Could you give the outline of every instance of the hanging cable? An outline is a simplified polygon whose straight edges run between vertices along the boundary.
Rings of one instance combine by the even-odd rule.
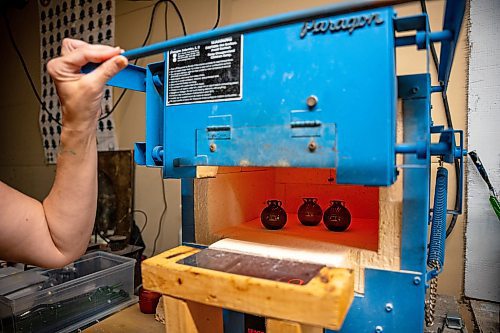
[[[148,223],[148,217],[145,211],[139,209],[135,209],[134,208],[133,213],[139,213],[143,215],[144,217],[145,218],[143,227],[139,230],[139,234],[140,233],[136,238],[133,244],[133,246],[137,245],[138,240],[139,240],[143,233]],[[134,222],[135,224],[135,221]]]
[[[164,24],[165,36],[165,40],[168,40],[168,2],[165,3],[164,14]]]
[[[146,213],[142,210],[138,209],[134,209],[133,212],[134,213],[139,213],[143,215],[144,217],[145,218],[143,227],[140,229],[140,233],[142,234],[146,227],[148,223],[148,217]]]
[[[150,38],[152,32],[152,28],[156,11],[158,7],[161,3],[165,3],[164,19],[165,31],[165,39],[168,39],[168,22],[167,18],[168,12],[168,4],[171,3],[179,18],[182,28],[185,37],[187,33],[184,19],[179,9],[175,3],[171,0],[158,0],[153,7],[146,36],[141,46],[145,46]],[[167,203],[165,187],[162,175],[160,174],[161,177],[164,206],[160,219],[158,227],[153,246],[152,255],[154,255],[156,251],[157,246],[157,242],[161,233],[162,225],[166,214],[168,210],[168,203]],[[127,90],[125,88],[117,100],[117,101],[111,110],[98,120],[104,119],[108,117],[115,111],[117,106],[125,94]],[[220,2],[219,0],[218,15],[220,15]],[[134,64],[137,64],[138,59],[134,60]]]
[[[41,106],[43,111],[47,113],[49,121],[53,121],[57,124],[62,127],[62,123],[53,116],[51,112],[47,109],[45,104],[42,100],[36,88],[33,80],[27,66],[23,56],[18,47],[13,36],[12,30],[11,30],[9,21],[6,12],[3,16],[7,32],[11,43],[20,61],[23,68],[25,74],[28,80],[32,90],[36,98]]]
[[[175,3],[174,1],[170,0],[165,0],[169,3],[171,3],[178,16],[182,27],[184,37],[185,36],[187,35],[187,32],[184,20],[182,15],[179,9]]]
[[[150,18],[146,35],[142,43],[142,47],[146,45],[151,35],[154,21],[155,14],[158,7],[161,3],[165,2],[165,0],[158,0],[154,5],[151,14]],[[123,89],[123,90],[117,100],[114,104],[111,110],[99,118],[99,121],[103,120],[109,117],[117,108],[119,104],[128,90],[129,89]],[[135,65],[137,64],[138,60],[139,59],[135,59],[133,63]]]
[[[449,129],[453,129],[453,125],[452,120],[451,113],[446,92],[443,87],[441,94],[442,100],[443,102],[447,126]],[[460,174],[462,171],[460,168],[460,163],[455,159],[454,163],[456,186],[456,190],[455,199],[454,210],[459,210],[459,199],[460,195],[458,185],[460,181]],[[430,47],[432,59],[437,72],[439,72],[439,62],[436,49],[434,43],[430,41]],[[455,227],[458,216],[457,214],[453,214],[449,224],[446,231],[446,239],[451,234]],[[426,4],[426,0],[422,0],[420,1],[422,13],[428,15]],[[442,85],[445,83],[441,82],[439,83]]]
[[[171,0],[158,0],[153,7],[146,36],[141,46],[144,47],[147,43],[151,35],[154,21],[155,14],[157,9],[161,3],[165,3],[165,31],[166,39],[168,39],[167,17],[168,3],[172,4],[179,18],[183,31],[184,36],[188,35],[187,34],[184,19],[176,4]],[[114,104],[113,108],[108,112],[104,115],[99,118],[99,122],[100,121],[109,117],[116,109],[118,105],[124,96],[128,89],[124,89]],[[138,64],[137,63],[138,59],[134,59],[134,65]]]
[[[151,255],[154,256],[155,252],[156,252],[157,242],[161,233],[162,225],[166,214],[168,210],[168,202],[167,202],[165,186],[162,173],[162,171],[160,168],[160,176],[162,188],[162,195],[164,204],[164,208],[160,217],[157,233],[154,240],[154,244]]]
[[[99,118],[98,121],[104,120],[105,119],[109,117],[116,109],[118,105],[124,96],[127,91],[128,91],[127,89],[123,89],[123,90],[117,100],[114,104],[111,110],[104,115]]]
[[[221,0],[217,0],[217,16],[216,21],[212,29],[213,30],[217,28],[219,26],[221,14]]]

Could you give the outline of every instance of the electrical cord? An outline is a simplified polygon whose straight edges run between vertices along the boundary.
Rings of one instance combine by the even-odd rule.
[[[129,89],[123,89],[123,90],[117,100],[114,104],[111,110],[104,115],[99,118],[98,121],[101,121],[109,117],[116,109],[118,105],[121,101],[125,94],[128,90]]]
[[[164,218],[168,210],[168,203],[167,203],[165,187],[164,181],[162,175],[162,171],[160,168],[160,176],[162,187],[162,191],[164,206],[164,208],[160,217],[159,223],[156,236],[155,237],[154,244],[151,255],[154,256],[155,252],[156,252],[157,242],[159,238],[161,231]]]
[[[150,37],[152,32],[152,28],[156,11],[158,7],[164,0],[158,0],[154,5],[152,10],[150,19],[147,32],[143,42],[141,46],[143,46],[142,47],[146,45]],[[103,120],[107,118],[112,114],[113,114],[119,104],[125,95],[128,90],[129,89],[124,89],[121,93],[117,100],[114,104],[111,110],[104,115],[102,116],[98,119],[99,121]],[[137,64],[138,60],[139,59],[135,59],[133,63],[135,65]]]
[[[25,74],[30,84],[32,90],[36,98],[41,106],[43,111],[47,113],[49,121],[53,121],[57,124],[62,127],[62,123],[55,118],[52,114],[46,107],[45,103],[42,100],[36,88],[25,61],[23,56],[18,47],[13,36],[9,21],[5,12],[3,16],[8,35],[11,43],[20,61],[23,68]]]
[[[142,48],[146,45],[151,35],[154,21],[155,14],[157,9],[161,3],[165,3],[165,31],[166,39],[168,39],[167,17],[168,3],[172,4],[180,20],[182,27],[184,36],[188,35],[187,34],[184,19],[181,13],[175,3],[171,0],[158,0],[154,5],[152,10],[148,28],[146,36],[141,46]],[[129,89],[124,89],[118,98],[111,110],[104,115],[99,118],[99,121],[103,120],[109,117],[117,108],[117,107],[128,90]],[[133,64],[136,65],[139,59],[135,59]]]
[[[217,18],[215,23],[212,29],[213,30],[217,28],[220,22],[221,12],[221,0],[217,0]]]
[[[449,129],[453,129],[453,126],[450,109],[446,92],[443,88],[441,95],[444,107],[447,124]],[[458,186],[460,179],[460,173],[461,171],[459,162],[456,159],[454,162],[456,185],[457,185],[454,208],[455,210],[459,210],[459,199],[460,195]],[[434,43],[430,41],[430,48],[433,61],[435,67],[437,72],[439,72],[439,62],[436,49]],[[447,239],[454,229],[458,216],[457,214],[453,214],[449,224],[446,231],[446,237]],[[422,13],[428,15],[426,4],[426,0],[420,0],[421,7]],[[443,86],[443,81],[439,83]]]
[[[166,2],[171,3],[179,18],[183,31],[183,35],[186,36],[187,34],[187,32],[184,20],[182,15],[179,9],[173,0],[162,0],[164,1],[168,1]]]
[[[47,113],[49,121],[53,121],[57,124],[62,127],[62,123],[56,119],[46,107],[45,103],[42,100],[36,88],[26,64],[23,56],[22,55],[15,42],[6,13],[4,13],[4,20],[11,43],[20,61],[35,96],[41,106],[43,111]],[[172,4],[180,20],[184,36],[186,36],[187,32],[183,16],[175,3],[171,0],[158,0],[153,7],[147,33],[145,38],[141,46],[145,46],[151,35],[156,10],[161,3],[165,3],[165,31],[166,39],[168,39],[167,17],[168,3]],[[98,121],[101,121],[109,117],[115,111],[125,95],[128,89],[124,89],[111,109],[111,110],[99,118]],[[217,19],[213,29],[217,28],[220,21],[220,14],[221,0],[218,0],[217,13]],[[137,64],[138,59],[136,59],[133,65]]]
[[[143,227],[141,228],[139,232],[140,232],[140,236],[142,236],[143,232],[145,229],[148,223],[148,217],[145,211],[139,209],[135,209],[134,208],[133,213],[139,213],[143,215],[144,217],[145,218]],[[136,245],[140,237],[138,236],[134,242],[133,245],[134,246]]]
[[[4,20],[9,37],[12,45],[22,65],[24,71],[29,81],[31,87],[35,96],[42,108],[42,110],[46,112],[50,121],[53,121],[62,127],[62,123],[58,121],[46,107],[41,98],[36,88],[26,64],[24,58],[21,53],[15,42],[9,22],[5,13],[4,16]],[[161,3],[166,3],[171,2],[174,6],[180,18],[183,27],[184,35],[186,35],[186,31],[183,18],[179,10],[172,1],[162,0],[158,0],[153,7],[149,24],[146,36],[141,46],[145,46],[151,36],[153,23],[156,10]],[[101,121],[109,117],[114,112],[128,90],[129,89],[124,89],[121,93],[117,100],[114,104],[111,110],[97,120]],[[134,64],[136,66],[138,59],[134,60]]]
[[[171,3],[179,18],[183,31],[184,36],[188,35],[187,34],[184,19],[179,9],[175,3],[171,0],[158,0],[153,7],[146,36],[142,44],[142,47],[146,45],[151,35],[156,11],[161,3],[165,3],[164,19],[165,31],[165,39],[168,39],[168,23],[167,19],[168,9],[168,4]],[[161,231],[164,218],[168,210],[168,204],[166,199],[166,195],[165,186],[163,180],[162,174],[160,172],[160,176],[162,184],[162,189],[164,205],[164,208],[160,217],[157,233],[155,237],[152,255],[154,255],[156,251],[157,244]],[[127,89],[124,89],[111,110],[99,119],[100,120],[104,119],[108,117],[113,113],[127,91]],[[134,60],[134,65],[137,64],[138,59]],[[219,1],[219,11],[218,17],[220,14],[220,0]],[[147,222],[147,216],[146,219]],[[142,229],[141,232],[142,235]]]
[[[108,240],[104,234],[104,231],[100,230],[97,222],[96,226],[97,230],[96,233],[100,238],[106,242],[106,244],[109,244],[109,238]]]
[[[138,209],[134,209],[133,213],[141,213],[144,217],[145,218],[144,225],[140,230],[141,235],[142,233],[145,229],[148,223],[148,217],[145,211]]]
[[[152,251],[152,256],[155,254],[157,246],[157,242],[161,233],[163,222],[166,214],[168,210],[168,205],[166,197],[165,185],[163,179],[161,169],[160,171],[160,176],[162,188],[162,192],[164,205],[164,208],[160,217],[156,237],[155,235],[154,243]],[[168,39],[168,26],[167,22],[168,6],[169,2],[173,6],[178,16],[182,26],[184,37],[187,33],[183,17],[177,6],[173,1],[169,0],[159,0],[157,3],[165,2],[165,10],[164,14],[165,24],[165,38]]]
[[[165,39],[168,40],[168,2],[165,3],[164,14],[164,23]]]

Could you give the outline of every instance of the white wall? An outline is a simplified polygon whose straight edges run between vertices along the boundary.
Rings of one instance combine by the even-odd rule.
[[[469,79],[468,140],[469,150],[476,150],[488,172],[490,180],[496,189],[500,189],[500,36],[500,2],[496,0],[472,0],[470,11],[470,48]],[[500,244],[498,240],[500,236],[500,223],[491,208],[488,201],[489,196],[488,189],[471,161],[467,166],[468,178],[468,189],[467,193],[468,219],[466,237],[465,296],[500,302]]]

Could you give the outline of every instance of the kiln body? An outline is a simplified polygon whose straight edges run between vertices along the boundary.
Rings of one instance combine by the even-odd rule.
[[[347,271],[332,271],[332,276],[341,276],[346,279],[336,287],[336,295],[317,293],[318,301],[330,295],[332,321],[297,315],[297,322],[347,332],[423,332],[426,283],[439,272],[435,269],[427,270],[431,155],[438,156],[444,162],[462,161],[463,149],[455,146],[455,130],[431,126],[430,93],[445,91],[465,6],[464,1],[447,2],[443,31],[431,33],[425,13],[400,19],[389,5],[407,1],[362,1],[319,8],[226,27],[124,52],[129,59],[164,52],[166,60],[144,67],[130,66],[110,81],[111,85],[146,92],[146,141],[136,144],[135,159],[138,164],[162,168],[164,178],[182,178],[182,243],[202,248],[227,237],[258,244],[316,253],[342,252],[345,260],[337,266]],[[168,307],[172,308],[172,299],[178,298],[224,309],[223,332],[243,332],[243,311],[275,319],[294,320],[284,312],[264,306],[271,285],[258,279],[248,280],[254,291],[251,305],[229,300],[222,302],[224,289],[242,281],[238,274],[219,274],[203,268],[188,269],[174,260],[198,251],[185,247],[154,257],[143,264],[144,287],[169,295]],[[330,200],[343,200],[352,211],[352,225],[346,233],[331,233],[324,228],[301,226],[295,214],[302,197],[317,197],[324,210]],[[440,87],[432,87],[429,72],[397,76],[395,47],[413,45],[425,53],[432,41],[441,42]],[[266,230],[256,222],[267,199],[281,198],[289,216],[286,228],[276,231]],[[192,273],[218,283],[202,285],[213,293],[203,297],[183,281]],[[310,295],[308,289],[289,288],[290,295]],[[321,290],[329,290],[330,285],[317,276]],[[439,143],[431,143],[431,134],[440,135]],[[283,282],[276,282],[276,292],[283,292]],[[413,33],[399,38],[397,31]],[[342,299],[342,308],[331,305]],[[265,311],[253,306],[260,303]]]
[[[175,64],[171,54],[166,56],[165,75],[164,141],[158,144],[163,146],[163,164],[165,177],[194,177],[196,165],[229,166],[268,166],[336,168],[337,182],[345,184],[390,185],[395,181],[395,142],[396,86],[393,18],[394,12],[389,7],[375,10],[288,25],[271,29],[226,37],[216,44],[212,41],[177,49],[175,54],[187,54],[199,46],[202,54],[187,61],[182,76],[183,81],[190,80],[188,87],[183,86],[178,103],[170,89],[175,89],[179,83],[169,75],[181,72],[170,67]],[[229,54],[218,51],[223,55],[229,55],[231,63],[219,61],[216,57],[203,59],[203,49],[215,45],[232,43]],[[183,95],[186,89],[203,79],[204,86],[187,92],[189,98]],[[354,30],[336,28],[352,26],[361,19],[366,23]],[[318,29],[303,33],[311,25]],[[225,69],[214,67],[228,64]]]

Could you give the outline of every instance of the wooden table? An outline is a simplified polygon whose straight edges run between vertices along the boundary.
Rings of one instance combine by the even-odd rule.
[[[159,322],[154,319],[154,314],[144,314],[140,311],[138,302],[135,304],[116,313],[110,316],[98,323],[84,330],[85,333],[109,333],[141,332],[156,333],[158,332],[165,333],[165,325]]]

